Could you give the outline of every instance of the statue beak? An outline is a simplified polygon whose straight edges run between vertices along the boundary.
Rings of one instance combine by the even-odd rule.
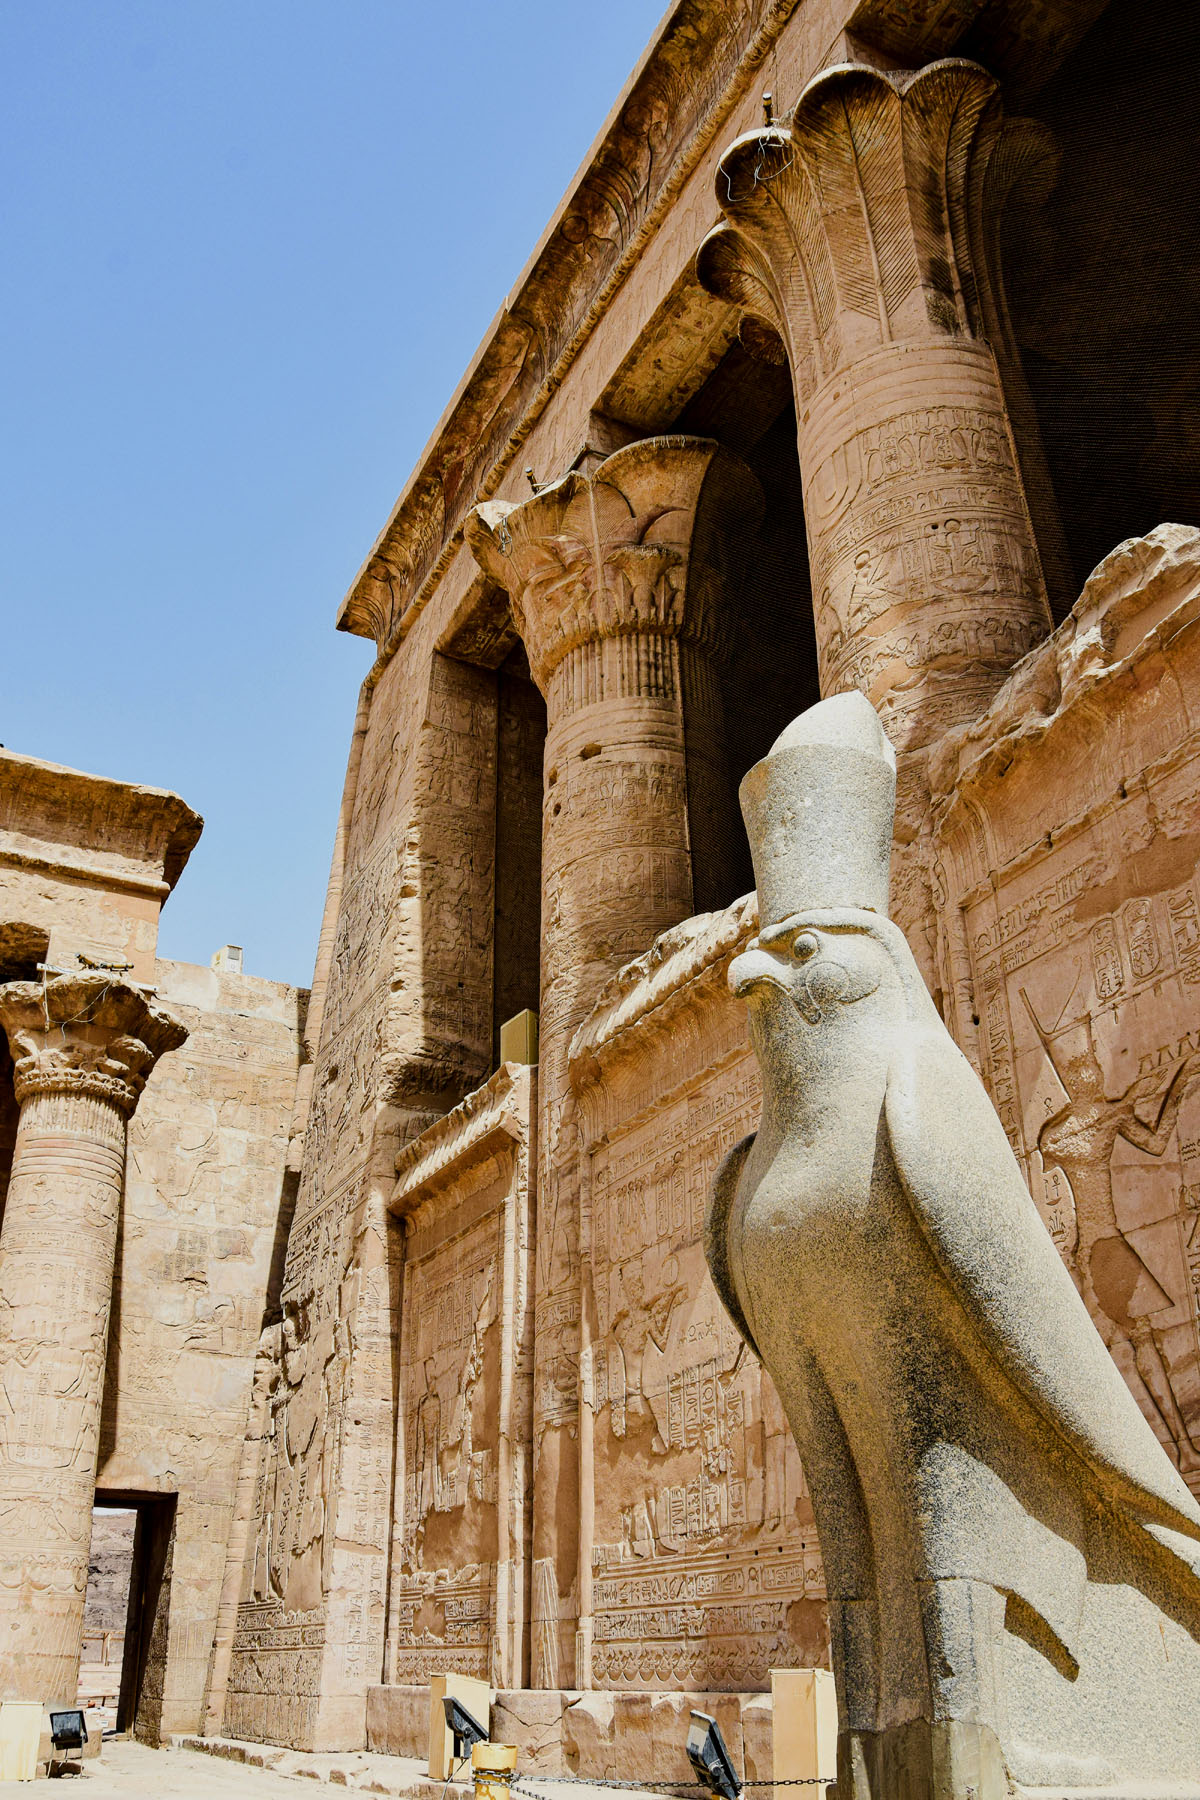
[[[778,958],[761,949],[750,948],[735,958],[730,965],[728,979],[731,991],[738,997],[743,997],[753,988],[764,985],[772,985],[785,994],[790,994],[785,972]]]

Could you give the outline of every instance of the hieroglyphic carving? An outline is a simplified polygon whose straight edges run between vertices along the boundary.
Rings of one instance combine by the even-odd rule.
[[[392,1206],[406,1228],[397,1433],[396,1515],[393,1526],[387,1666],[390,1681],[421,1682],[434,1665],[516,1687],[525,1679],[525,1559],[532,1362],[529,1323],[532,1069],[506,1064],[479,1090],[400,1152]]]
[[[595,1316],[582,1385],[593,1417],[595,1488],[580,1501],[591,1539],[590,1679],[602,1687],[752,1688],[766,1685],[768,1671],[824,1655],[823,1578],[806,1483],[776,1396],[755,1358],[745,1352],[709,1281],[701,1243],[708,1185],[722,1156],[753,1126],[761,1102],[758,1072],[722,978],[730,956],[751,928],[752,909],[741,903],[726,914],[689,921],[612,982],[572,1046],[572,1074],[580,1096],[589,1166],[584,1224]]]
[[[435,1514],[462,1514],[462,1528],[487,1539],[495,1529],[486,1511],[495,1504],[495,1414],[486,1412],[485,1360],[496,1360],[496,1344],[488,1341],[497,1323],[499,1298],[498,1219],[495,1212],[448,1245],[423,1257],[408,1257],[401,1376],[408,1455],[404,1492],[404,1561],[419,1567],[425,1544],[438,1536]],[[480,1540],[473,1556],[460,1549],[463,1562],[482,1562],[491,1546]]]
[[[286,1621],[322,1626],[325,1675],[318,1699],[364,1692],[382,1659],[393,1439],[391,1307],[386,1245],[385,1186],[378,1176],[404,1138],[436,1111],[447,1090],[485,1063],[492,1039],[485,889],[490,893],[495,765],[494,697],[480,689],[479,672],[434,657],[423,684],[406,684],[400,662],[389,669],[375,696],[362,755],[359,799],[349,831],[297,1200],[283,1283],[284,1326],[269,1432],[246,1452],[261,1459],[242,1625],[233,1643],[227,1726],[249,1736],[271,1731],[298,1745],[315,1741],[319,1709],[282,1673],[297,1653],[291,1638],[272,1635]],[[257,1696],[278,1692],[294,1696],[283,1713]]]
[[[134,985],[100,972],[10,983],[0,989],[0,1023],[8,1036],[20,1113],[0,1244],[0,1692],[52,1704],[73,1703],[80,1655],[115,1251],[125,1169],[126,1123],[160,1054],[179,1048],[188,1035],[182,1024]]]
[[[983,706],[1010,666],[1050,628],[1045,588],[994,350],[1015,366],[991,251],[994,219],[1012,175],[993,177],[993,159],[1003,136],[997,85],[983,69],[957,58],[910,73],[850,63],[825,69],[810,82],[788,119],[737,139],[720,161],[716,194],[726,219],[702,245],[698,266],[703,284],[781,332],[793,373],[823,693],[858,687],[879,706],[898,749],[917,749]]]
[[[985,718],[950,741],[937,766],[941,785],[940,862],[948,884],[942,938],[950,955],[951,911],[962,917],[971,972],[969,991],[957,984],[957,1035],[978,1058],[1011,1143],[1024,1160],[1032,1191],[1105,1341],[1163,1444],[1193,1488],[1200,1489],[1200,1240],[1194,1175],[1200,1095],[1200,800],[1200,742],[1165,697],[1192,683],[1200,594],[1200,535],[1176,526],[1119,547],[1094,573],[1071,616],[999,694]],[[986,883],[977,877],[994,857],[999,865]],[[1141,701],[1149,691],[1159,697],[1152,712]],[[973,998],[978,1036],[965,1013]]]
[[[1044,1170],[1058,1171],[1065,1179],[1074,1214],[1072,1257],[1089,1310],[1111,1351],[1122,1361],[1143,1408],[1170,1442],[1182,1472],[1200,1481],[1200,1456],[1176,1402],[1163,1353],[1160,1316],[1186,1298],[1186,1285],[1176,1296],[1164,1289],[1137,1247],[1137,1233],[1122,1231],[1115,1204],[1114,1150],[1120,1139],[1148,1156],[1161,1160],[1171,1141],[1182,1102],[1200,1065],[1200,1057],[1186,1054],[1169,1064],[1166,1086],[1157,1070],[1141,1075],[1112,1094],[1095,1041],[1095,1018],[1123,985],[1110,979],[1114,964],[1120,969],[1115,918],[1104,919],[1105,962],[1095,968],[1093,1011],[1049,1029],[1040,1021],[1024,988],[1021,997],[1067,1099],[1038,1128],[1036,1142]]]

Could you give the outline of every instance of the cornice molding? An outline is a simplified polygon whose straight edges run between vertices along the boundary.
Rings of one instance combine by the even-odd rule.
[[[1168,652],[1176,640],[1200,625],[1200,528],[1166,522],[1143,537],[1123,540],[1094,568],[1073,608],[1053,633],[1017,664],[983,716],[950,732],[931,757],[929,777],[940,830],[969,806],[973,794],[1008,774],[1083,705],[1094,704],[1108,710],[1111,703],[1101,700],[1100,690],[1145,679],[1137,672],[1151,655]]]
[[[602,1065],[621,1053],[630,1033],[640,1032],[651,1018],[656,1029],[670,1030],[678,1012],[691,1004],[688,991],[703,975],[729,962],[755,933],[758,923],[757,895],[752,891],[721,911],[698,915],[660,935],[647,952],[623,966],[604,988],[572,1040],[568,1057],[572,1084],[578,1091],[600,1077]]]
[[[376,640],[381,664],[389,659],[444,575],[461,543],[463,521],[471,506],[494,496],[509,467],[694,170],[724,126],[801,0],[754,0],[732,24],[727,0],[681,0],[660,27],[506,304],[498,314],[379,537],[339,609],[337,628]]]
[[[408,1220],[438,1193],[492,1156],[525,1140],[529,1134],[537,1075],[532,1066],[507,1062],[462,1102],[401,1149],[396,1158],[396,1183],[388,1208]]]
[[[174,792],[83,772],[0,748],[0,861],[64,874],[98,884],[146,891],[165,897],[176,884],[203,829],[203,819]],[[80,857],[95,857],[95,863],[83,862]]]

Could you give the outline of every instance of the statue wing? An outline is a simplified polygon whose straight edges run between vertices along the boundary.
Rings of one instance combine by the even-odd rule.
[[[704,1246],[706,1259],[716,1291],[738,1332],[761,1361],[761,1355],[743,1313],[729,1265],[728,1246],[728,1223],[744,1167],[757,1135],[752,1133],[733,1146],[720,1163],[713,1180],[705,1225]]]
[[[1200,1539],[1200,1509],[1154,1436],[1098,1333],[1026,1187],[1002,1125],[977,1075],[939,1021],[919,1024],[911,1019],[889,1067],[886,1116],[894,1163],[910,1206],[964,1310],[999,1365],[1056,1431],[1154,1531],[1153,1522]]]

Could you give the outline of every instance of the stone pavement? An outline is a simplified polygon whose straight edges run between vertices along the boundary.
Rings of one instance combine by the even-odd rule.
[[[106,1739],[100,1759],[86,1763],[82,1775],[70,1777],[65,1794],[77,1786],[88,1800],[298,1800],[297,1781],[315,1781],[400,1800],[443,1800],[472,1800],[473,1789],[469,1784],[433,1782],[424,1773],[425,1765],[417,1759],[365,1752],[312,1754],[226,1740],[180,1740],[171,1748],[153,1749],[127,1739]],[[538,1780],[537,1792],[548,1800],[605,1800],[614,1790],[582,1784]],[[0,1781],[0,1795],[31,1793],[29,1784]],[[656,1800],[652,1794],[622,1790],[622,1800]],[[188,1747],[206,1741],[206,1750]]]

